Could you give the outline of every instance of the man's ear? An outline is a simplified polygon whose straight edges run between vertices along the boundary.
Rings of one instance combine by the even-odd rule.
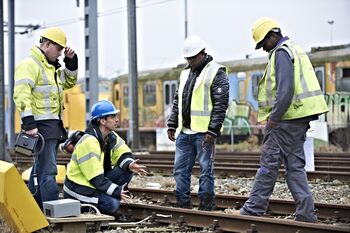
[[[101,117],[99,121],[100,125],[103,125],[104,126],[106,122],[106,119],[102,117],[102,119]]]

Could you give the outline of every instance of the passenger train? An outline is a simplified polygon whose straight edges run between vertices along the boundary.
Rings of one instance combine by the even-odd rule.
[[[230,86],[229,95],[230,103],[224,124],[223,134],[233,134],[238,136],[262,133],[262,126],[257,124],[257,116],[258,104],[257,99],[258,89],[258,85],[268,61],[267,57],[262,58],[251,58],[225,62],[220,63],[228,68],[228,77]],[[323,116],[321,120],[327,121],[331,133],[335,129],[350,127],[350,44],[337,46],[312,48],[309,54],[310,59],[314,67],[316,75],[329,107],[329,112]],[[177,81],[184,66],[185,65],[171,69],[157,70],[139,73],[138,82],[139,124],[141,128],[149,130],[162,127],[166,127],[166,121],[171,109],[174,94],[177,87]],[[112,88],[111,99],[120,111],[121,128],[128,128],[129,117],[128,80],[127,74],[116,78],[112,82]]]
[[[252,134],[262,135],[262,126],[257,123],[257,114],[258,104],[257,100],[258,88],[258,83],[263,74],[266,65],[268,61],[267,57],[261,58],[251,58],[220,63],[227,67],[230,87],[229,94],[230,104],[226,116],[223,129],[223,135],[234,135],[236,140],[242,137],[243,139]],[[319,82],[329,107],[329,112],[321,117],[323,121],[327,122],[330,134],[338,129],[347,129],[350,133],[350,44],[336,46],[312,48],[308,54],[313,65]],[[166,128],[166,122],[171,110],[174,94],[177,88],[179,76],[184,66],[183,64],[175,68],[140,72],[138,78],[138,100],[139,124],[141,136],[145,133],[149,143],[155,143],[155,132],[157,128]],[[122,75],[110,81],[100,80],[100,99],[110,99],[120,111],[120,132],[125,132],[129,125],[129,92],[127,75]],[[85,95],[79,85],[73,89],[66,91],[64,95],[65,101],[64,120],[66,128],[70,130],[83,130],[85,126]],[[16,115],[16,132],[19,132],[19,124],[18,115]]]

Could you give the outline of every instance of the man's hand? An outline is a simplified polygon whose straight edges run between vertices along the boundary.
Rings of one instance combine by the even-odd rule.
[[[38,132],[38,129],[36,128],[33,129],[25,131],[25,133],[31,136],[32,136],[36,137]]]
[[[146,175],[149,173],[145,170],[146,166],[137,164],[137,160],[138,161],[140,160],[138,159],[129,164],[129,170],[139,175]]]
[[[70,59],[72,59],[74,57],[75,53],[75,51],[71,48],[67,46],[64,51],[65,58],[66,57]]]
[[[204,143],[215,144],[216,137],[215,137],[212,135],[208,133],[206,133],[203,140],[203,145]]]
[[[171,129],[168,129],[167,132],[169,140],[173,141],[174,143],[175,139],[175,131]]]
[[[272,121],[273,120],[268,119],[267,124],[270,128],[273,128],[277,126],[277,123]]]
[[[121,196],[120,194],[121,200],[121,201],[126,203],[128,204],[132,202],[131,197],[129,191],[130,190],[126,190],[124,189],[126,185],[125,183],[122,187]]]

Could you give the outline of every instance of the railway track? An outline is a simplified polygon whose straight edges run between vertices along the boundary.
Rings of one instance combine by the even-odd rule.
[[[299,222],[292,220],[261,217],[235,215],[214,211],[210,212],[190,209],[183,209],[164,206],[144,204],[135,204],[123,204],[120,208],[120,212],[132,217],[134,219],[143,219],[150,215],[155,216],[153,220],[160,223],[173,224],[178,224],[184,226],[199,227],[208,229],[208,227],[216,230],[215,232],[257,232],[261,233],[282,232],[298,232],[309,233],[350,232],[349,226],[341,226],[318,223],[311,223]],[[166,218],[156,217],[156,215],[171,216]]]
[[[150,201],[164,205],[168,205],[170,206],[176,203],[176,198],[173,191],[167,190],[154,189],[138,188],[128,188],[134,197]],[[323,203],[315,203],[315,209],[317,210],[317,214],[320,219],[332,219],[337,221],[350,222],[350,205],[327,204]],[[292,215],[295,210],[295,203],[293,200],[271,199],[269,201],[269,215]],[[219,209],[233,209],[231,208],[239,209],[244,203],[248,197],[239,195],[232,195],[216,194],[216,204]],[[191,193],[192,201],[195,206],[199,206],[198,194],[193,192]]]
[[[255,175],[259,165],[259,160],[260,154],[255,152],[251,153],[247,152],[232,153],[224,152],[226,153],[221,152],[216,154],[215,161],[215,174],[222,176],[232,176],[251,177]],[[307,172],[308,178],[310,180],[320,179],[325,180],[332,180],[336,179],[347,182],[350,182],[350,153],[315,153],[315,171],[311,172]],[[171,175],[172,173],[174,157],[174,152],[157,152],[153,151],[149,152],[135,153],[135,157],[141,160],[141,162],[147,166],[149,171],[155,173],[159,173],[167,175]],[[20,165],[23,164],[29,164],[33,163],[33,158],[20,155],[10,151],[10,154],[14,162]],[[70,156],[59,152],[57,159],[58,164],[66,164],[70,161]],[[196,164],[193,169],[194,174],[198,174],[199,170],[198,164]],[[284,176],[284,172],[283,165],[280,171],[280,176]]]

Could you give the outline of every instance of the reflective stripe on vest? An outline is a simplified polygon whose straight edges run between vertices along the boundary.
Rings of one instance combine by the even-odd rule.
[[[99,141],[93,136],[88,134],[84,134],[82,138],[78,142],[76,145],[67,169],[67,175],[68,179],[77,184],[88,187],[94,189],[96,188],[88,181],[99,175],[103,174],[103,166],[104,154],[102,150],[101,152]]]
[[[88,203],[98,204],[99,199],[96,197],[90,197],[79,194],[68,188],[68,187],[64,185],[63,188],[63,190],[71,196],[77,199],[78,200]]]
[[[59,114],[55,114],[51,113],[50,93],[55,92],[61,93],[62,89],[58,86],[48,86],[48,78],[44,69],[41,63],[36,57],[32,55],[31,57],[39,67],[41,69],[41,73],[43,81],[44,87],[39,86],[35,85],[33,89],[33,92],[42,94],[44,97],[43,99],[45,108],[45,112],[42,114],[34,114],[35,121],[36,120],[57,119],[60,119],[58,115]],[[61,106],[58,107],[61,108]]]
[[[131,151],[129,147],[127,146],[125,142],[117,133],[113,132],[111,132],[115,135],[116,139],[116,143],[113,147],[111,151],[111,162],[112,166],[116,166],[117,163],[121,156],[125,153],[131,153]],[[122,167],[126,162],[131,160],[134,161],[133,159],[125,158],[119,165],[119,167]]]
[[[106,194],[110,195],[111,197],[112,195],[114,191],[114,190],[119,186],[114,183],[112,183],[109,187],[107,191],[106,190]]]

